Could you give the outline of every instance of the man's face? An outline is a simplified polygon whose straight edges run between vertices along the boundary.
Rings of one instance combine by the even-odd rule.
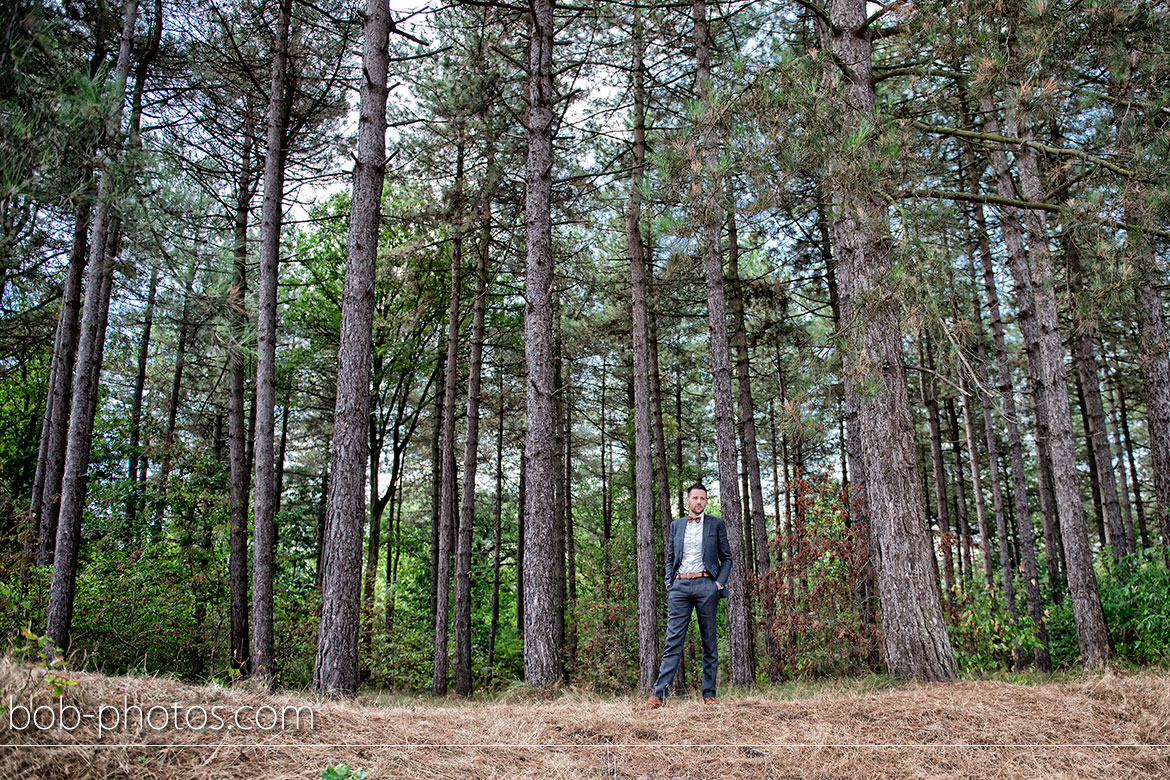
[[[707,494],[705,490],[696,488],[689,491],[686,500],[689,511],[692,516],[697,516],[703,513],[708,502]]]

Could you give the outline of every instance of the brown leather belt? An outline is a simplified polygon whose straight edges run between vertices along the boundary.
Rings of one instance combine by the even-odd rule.
[[[704,571],[705,572],[691,573],[679,573],[675,576],[678,578],[685,579],[689,579],[703,577],[709,577],[711,576],[708,572]]]

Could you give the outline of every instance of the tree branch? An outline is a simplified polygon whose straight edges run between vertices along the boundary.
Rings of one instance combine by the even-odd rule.
[[[1051,146],[1035,141],[1009,137],[984,132],[930,125],[917,120],[911,120],[914,126],[926,132],[937,134],[1001,143],[1006,145],[1025,146],[1053,155],[1076,157],[1102,166],[1119,175],[1129,178],[1136,177],[1132,171],[1078,149]]]
[[[942,190],[935,188],[904,190],[895,199],[926,198],[969,202],[1025,209],[1040,210],[1052,213],[1070,213],[1065,209],[1053,203],[1040,203],[992,195],[983,195],[957,191]],[[1130,232],[1157,236],[1170,239],[1170,231],[1126,223],[1095,216],[1083,212],[1075,215],[1083,217],[1094,223]]]

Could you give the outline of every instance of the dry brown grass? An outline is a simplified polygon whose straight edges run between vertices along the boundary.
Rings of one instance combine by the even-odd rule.
[[[368,778],[649,778],[653,780],[716,778],[828,779],[869,778],[1170,778],[1170,674],[1120,675],[1108,672],[1079,682],[1025,687],[998,682],[898,685],[888,690],[856,695],[822,694],[790,702],[755,696],[725,698],[714,712],[695,700],[675,700],[648,714],[630,710],[636,699],[611,699],[565,694],[554,698],[518,695],[500,701],[332,702],[299,695],[268,696],[248,689],[185,685],[168,679],[69,673],[78,682],[65,697],[84,712],[96,712],[101,704],[180,707],[220,705],[226,714],[245,706],[311,704],[315,728],[266,732],[167,730],[119,731],[99,736],[91,722],[71,732],[11,729],[7,709],[0,716],[0,778],[265,778],[318,778],[326,766],[343,763],[366,770]],[[41,669],[3,659],[0,663],[2,702],[49,704],[52,700]]]

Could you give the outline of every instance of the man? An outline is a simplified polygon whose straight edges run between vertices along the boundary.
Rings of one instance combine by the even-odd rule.
[[[705,705],[716,705],[715,691],[718,660],[716,628],[717,608],[732,567],[732,557],[725,524],[722,519],[704,513],[708,501],[706,488],[699,482],[688,488],[686,499],[688,515],[672,521],[667,547],[665,577],[668,600],[668,616],[665,643],[658,676],[650,696],[638,709],[649,710],[662,706],[679,666],[692,611],[696,612],[703,649],[702,689]]]

